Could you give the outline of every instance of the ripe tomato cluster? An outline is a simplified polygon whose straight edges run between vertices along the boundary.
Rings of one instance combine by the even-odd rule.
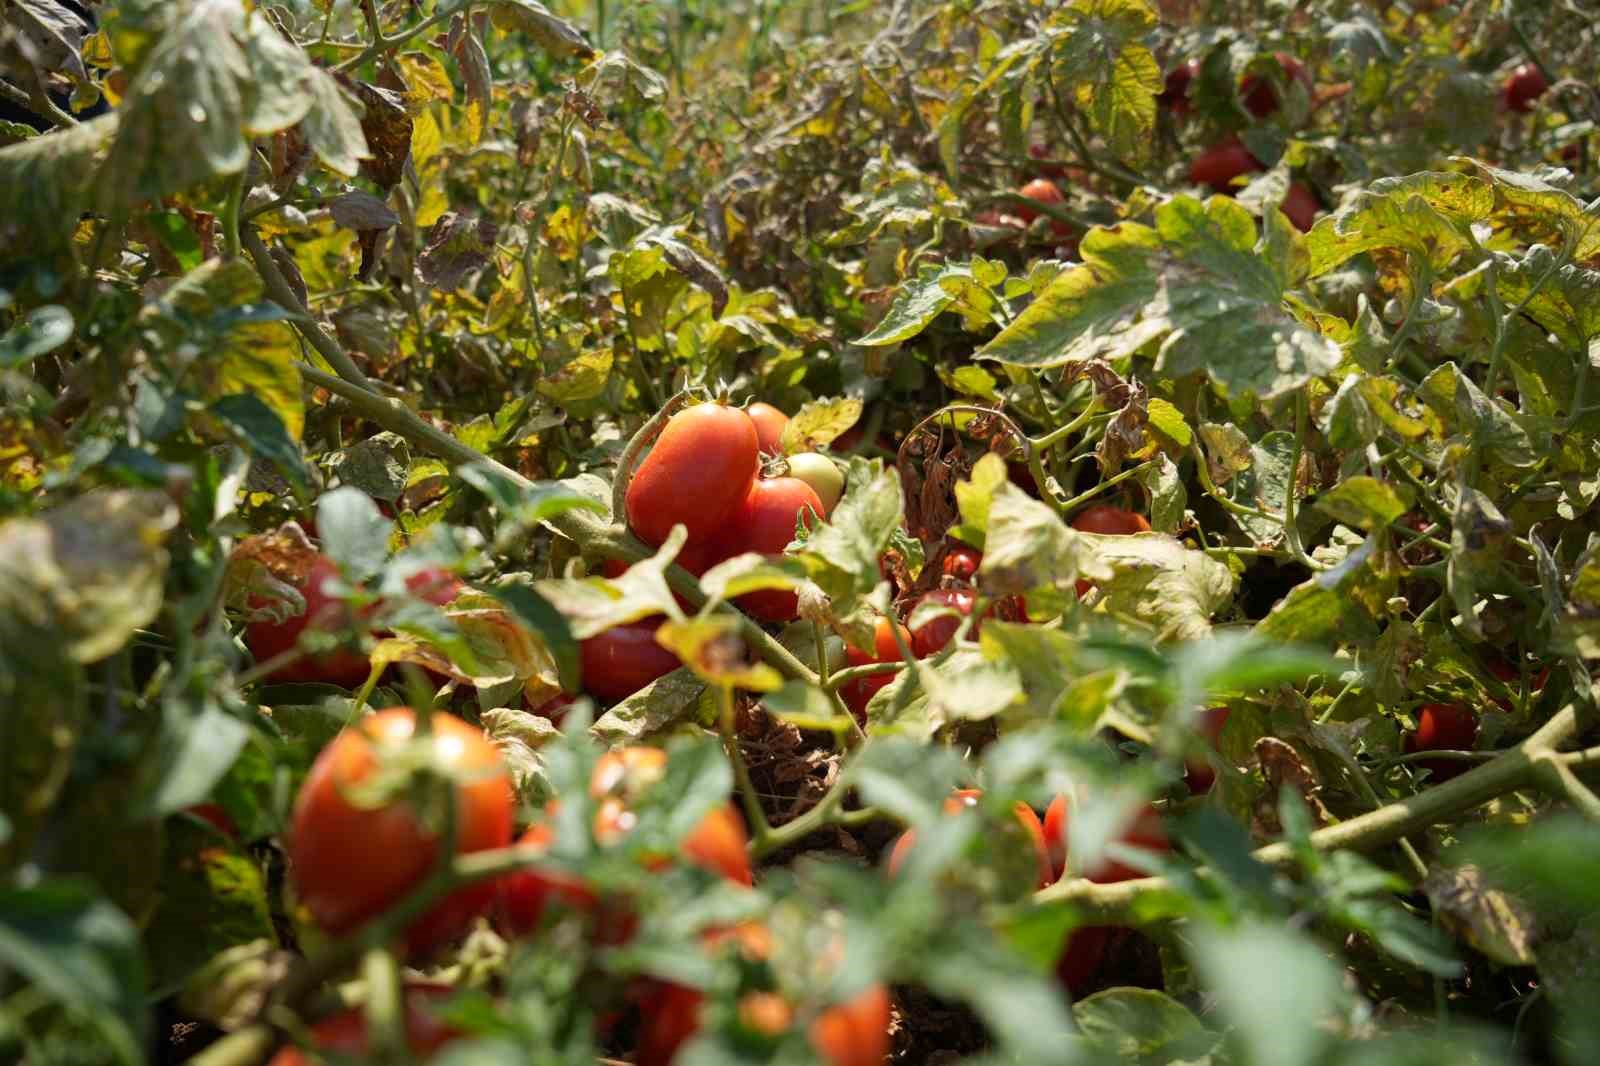
[[[1237,178],[1267,169],[1234,133],[1228,133],[1191,160],[1188,175],[1190,182],[1208,187],[1215,192],[1232,194]],[[1299,59],[1281,50],[1271,57],[1279,69],[1276,75],[1250,73],[1241,78],[1237,87],[1239,102],[1245,112],[1258,122],[1278,113],[1283,107],[1278,85],[1300,84],[1309,95],[1315,88],[1311,73]],[[1193,110],[1189,97],[1190,88],[1200,71],[1200,61],[1191,58],[1182,61],[1169,71],[1157,103],[1175,117],[1186,118]],[[1314,191],[1302,181],[1292,180],[1280,208],[1294,226],[1303,231],[1310,229],[1323,206]]]
[[[417,715],[408,707],[376,712],[339,736],[320,753],[297,797],[287,843],[291,885],[320,928],[332,936],[346,936],[393,906],[424,881],[440,860],[440,841],[449,838],[456,854],[506,847],[512,842],[513,795],[508,775],[496,749],[477,728],[447,713],[433,713],[428,734],[417,735]],[[598,944],[612,947],[632,940],[639,921],[626,899],[606,899],[596,888],[561,870],[535,865],[454,891],[409,924],[402,935],[409,957],[421,960],[464,933],[471,921],[486,915],[507,938],[531,937],[558,909],[588,915]],[[888,1052],[889,998],[886,988],[875,984],[853,999],[809,1012],[808,1038],[822,1060],[837,1066],[880,1063]],[[659,749],[635,747],[607,753],[596,763],[589,787],[595,810],[592,832],[599,846],[614,846],[628,836],[637,821],[630,808],[665,773],[666,755]],[[627,995],[640,1017],[636,1061],[641,1066],[666,1066],[700,1025],[701,991],[650,977],[636,982]],[[677,855],[647,855],[641,861],[654,872],[682,862],[744,887],[753,884],[745,826],[733,806],[716,807],[681,841]],[[456,1035],[433,1016],[433,1002],[448,990],[418,984],[405,991],[405,1025],[411,1052],[424,1057]],[[367,1051],[366,1021],[359,1011],[344,1011],[313,1026],[310,1043],[318,1050],[357,1054]],[[786,1033],[797,1016],[789,1004],[769,990],[750,993],[751,1016],[771,1039]],[[752,958],[770,953],[770,936],[757,924],[706,934],[707,951],[735,942]],[[455,816],[454,830],[446,835],[425,813],[430,775]],[[517,843],[544,850],[551,846],[557,801],[551,801],[544,818],[527,829]],[[300,1066],[308,1060],[298,1048],[281,1049],[272,1066]],[[762,997],[778,1001],[781,1010],[761,1009]]]

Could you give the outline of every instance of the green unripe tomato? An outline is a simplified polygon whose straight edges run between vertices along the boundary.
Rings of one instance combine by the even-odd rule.
[[[845,483],[844,474],[833,461],[818,453],[805,452],[789,456],[787,460],[790,476],[800,479],[810,485],[822,502],[826,512],[830,513],[843,494]]]

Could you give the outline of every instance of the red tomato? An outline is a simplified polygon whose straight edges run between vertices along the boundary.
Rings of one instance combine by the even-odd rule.
[[[449,994],[449,989],[440,986],[412,985],[404,990],[404,1023],[408,1048],[412,1055],[419,1058],[427,1057],[459,1035],[434,1016],[434,1001],[442,999]],[[369,1049],[364,1010],[346,1009],[319,1021],[310,1030],[313,1046],[318,1052],[331,1052],[341,1057],[359,1057],[367,1055]],[[311,1066],[312,1060],[298,1047],[286,1046],[275,1054],[267,1066]]]
[[[1239,92],[1246,109],[1256,118],[1263,118],[1277,111],[1281,103],[1276,86],[1271,79],[1252,74],[1245,77],[1240,81]],[[1275,57],[1282,71],[1286,81],[1300,81],[1309,92],[1313,85],[1311,76],[1299,60],[1285,52],[1276,52]]]
[[[714,808],[680,843],[681,856],[691,864],[721,876],[727,880],[747,886],[754,885],[748,851],[749,843],[743,820],[732,805]]]
[[[1196,758],[1186,759],[1184,779],[1192,794],[1199,794],[1209,791],[1215,783],[1216,771],[1209,761]],[[1230,712],[1227,706],[1208,709],[1200,714],[1195,730],[1215,749]]]
[[[558,727],[567,713],[567,709],[576,702],[576,697],[563,692],[549,698],[536,707],[529,707],[532,713],[548,719]]]
[[[759,437],[755,423],[743,410],[707,402],[674,415],[635,472],[624,497],[628,525],[645,542],[659,546],[677,523],[686,525],[691,540],[707,540],[723,528],[725,521],[749,493],[759,470]]]
[[[1518,113],[1527,113],[1533,109],[1534,102],[1548,90],[1549,84],[1543,73],[1535,64],[1522,64],[1510,73],[1503,84],[1502,93],[1502,101],[1505,109]]]
[[[452,573],[441,567],[429,567],[412,574],[406,581],[407,590],[419,598],[440,607],[447,606],[466,588]]]
[[[810,513],[820,518],[827,513],[821,499],[811,486],[800,478],[780,477],[757,480],[743,503],[728,517],[720,546],[722,558],[727,558],[746,552],[780,555],[794,538],[798,520]],[[771,622],[786,622],[795,619],[798,611],[797,594],[791,590],[767,589],[744,594],[734,601],[742,610],[756,618]]]
[[[657,617],[614,627],[580,642],[581,675],[584,690],[603,704],[615,703],[642,689],[658,678],[679,668],[683,664],[677,655],[657,642],[655,634],[662,621]]]
[[[1523,680],[1516,666],[1502,659],[1489,660],[1485,667],[1490,674],[1513,689],[1520,689]],[[1549,667],[1540,667],[1528,676],[1530,694],[1541,691],[1548,681],[1550,673]],[[1496,704],[1509,712],[1512,708],[1511,701],[1500,697],[1494,697]]]
[[[186,812],[207,822],[219,832],[230,839],[237,840],[239,835],[237,827],[230,815],[221,805],[214,803],[205,803],[188,807]]]
[[[1157,98],[1158,105],[1169,109],[1173,114],[1181,116],[1188,114],[1192,109],[1188,97],[1190,84],[1199,73],[1200,65],[1197,60],[1191,59],[1183,62],[1168,72],[1165,78],[1163,91]]]
[[[1098,971],[1106,953],[1112,927],[1098,926],[1079,927],[1071,932],[1057,961],[1056,974],[1058,981],[1075,995],[1081,994],[1091,983]]]
[[[344,602],[329,595],[325,587],[340,577],[338,566],[330,557],[318,555],[299,590],[306,602],[306,611],[279,622],[264,620],[249,622],[245,632],[245,642],[257,663],[263,663],[293,648],[304,631],[343,633],[355,627],[352,613]],[[365,681],[370,668],[365,655],[341,648],[327,654],[304,656],[272,673],[271,680],[282,682],[321,682],[347,687],[357,687]],[[250,607],[265,607],[266,601],[253,598]]]
[[[875,625],[874,653],[870,655],[846,643],[846,666],[902,661],[894,631],[898,628],[902,639],[909,645],[912,637],[904,627],[886,618],[880,618]],[[867,705],[875,693],[890,683],[898,674],[891,672],[883,672],[848,682],[839,688],[840,695],[846,705],[859,720],[864,720]]]
[[[912,649],[915,656],[920,659],[932,656],[949,644],[960,626],[962,618],[971,614],[975,598],[972,592],[962,589],[934,589],[924,595],[918,605],[926,604],[954,609],[956,615],[945,615],[925,623],[912,630]],[[975,623],[971,632],[975,637],[979,626]]]
[[[349,791],[381,769],[379,745],[404,743],[414,735],[415,715],[409,707],[396,707],[374,713],[340,734],[319,754],[297,797],[289,832],[288,855],[292,879],[298,895],[321,926],[335,936],[346,934],[398,901],[435,868],[437,839],[403,797],[375,807],[357,806]],[[511,839],[513,798],[511,783],[498,751],[477,728],[445,712],[433,714],[431,742],[436,766],[459,775],[455,790],[456,827],[454,845],[459,854],[506,846]],[[408,947],[421,953],[459,934],[494,898],[493,884],[475,884],[457,891],[415,922],[407,932]]]
[[[1455,704],[1431,703],[1419,707],[1417,729],[1405,735],[1403,746],[1406,753],[1435,750],[1472,750],[1476,741],[1478,726],[1476,718],[1469,709]],[[1428,770],[1436,782],[1455,778],[1473,767],[1470,763],[1439,759],[1422,761],[1418,764]]]
[[[1014,808],[1015,815],[1029,841],[1037,863],[1035,888],[1045,888],[1056,880],[1044,827],[1034,810],[1023,802],[1017,802]],[[896,841],[891,849],[886,867],[890,876],[895,876],[907,860],[915,844],[915,830],[906,830]],[[955,814],[964,809],[976,806],[982,793],[976,789],[957,789],[944,803],[943,808],[946,814]]]
[[[1194,183],[1206,185],[1218,192],[1226,192],[1230,190],[1235,179],[1247,173],[1264,169],[1262,165],[1237,137],[1229,137],[1207,149],[1192,161],[1188,173],[1189,180]]]
[[[947,551],[941,563],[941,573],[946,577],[970,583],[974,580],[982,560],[982,553],[975,549],[962,544],[955,544]]]
[[[1321,203],[1310,189],[1300,182],[1291,182],[1280,208],[1296,228],[1303,232],[1309,231],[1314,224],[1316,215],[1322,210]]]
[[[1074,517],[1072,523],[1073,528],[1086,533],[1105,535],[1130,535],[1152,531],[1147,519],[1135,512],[1105,504],[1089,506]]]
[[[1058,185],[1050,179],[1042,177],[1028,182],[1019,191],[1020,195],[1033,202],[1056,205],[1064,203],[1065,199]],[[1026,223],[1030,223],[1042,213],[1023,205],[1017,205],[1011,209]],[[1058,236],[1067,236],[1073,232],[1070,223],[1051,217],[1051,232]]]
[[[1043,833],[1056,879],[1065,873],[1070,842],[1068,801],[1066,796],[1058,795],[1047,809],[1043,824]],[[1171,846],[1158,812],[1147,803],[1138,813],[1118,840],[1126,847],[1158,853],[1170,852]],[[1109,883],[1145,877],[1146,873],[1103,855],[1092,869],[1077,871],[1078,875],[1097,883]]]
[[[889,1027],[891,1018],[891,999],[887,988],[881,984],[873,984],[851,1001],[825,1010],[811,1025],[808,1034],[811,1045],[828,1066],[882,1066],[891,1050]]]
[[[558,904],[577,910],[593,911],[598,901],[594,893],[581,878],[563,872],[530,866],[500,878],[497,883],[494,914],[495,926],[503,935],[514,938],[531,934],[538,929],[547,907]],[[518,845],[548,848],[554,833],[548,822],[532,825],[517,841]]]
[[[690,1039],[698,1029],[704,996],[699,990],[667,981],[647,979],[642,984],[640,999],[641,1024],[634,1059],[636,1066],[669,1066],[680,1047]]]
[[[790,420],[789,416],[774,406],[763,402],[755,402],[745,409],[756,428],[760,452],[771,454],[781,454],[780,440],[784,429]]]

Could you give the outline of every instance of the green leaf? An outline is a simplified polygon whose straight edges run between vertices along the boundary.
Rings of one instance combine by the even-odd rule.
[[[51,304],[31,311],[0,338],[0,369],[18,369],[39,356],[54,350],[72,338],[74,327],[73,315],[65,308]]]
[[[174,698],[163,709],[163,725],[155,755],[152,786],[134,805],[143,816],[159,818],[205,800],[228,771],[250,738],[250,727],[246,722],[214,705],[204,705],[196,713]]]
[[[1120,1063],[1155,1066],[1201,1059],[1212,1050],[1218,1040],[1190,1010],[1161,992],[1135,988],[1111,988],[1073,1003],[1074,1019],[1090,1046],[1103,1055]]]
[[[242,393],[222,397],[211,405],[210,412],[231,429],[244,445],[253,453],[269,460],[281,471],[298,493],[306,492],[309,479],[309,472],[299,445],[291,437],[281,418],[256,393]]]
[[[1349,557],[1339,568],[1316,576],[1290,590],[1254,628],[1254,632],[1263,637],[1288,643],[1319,644],[1326,642],[1363,643],[1376,639],[1379,630],[1370,610],[1352,593],[1369,579],[1366,563],[1373,553],[1370,540]]]
[[[565,616],[535,589],[524,585],[502,582],[490,590],[493,595],[513,611],[516,617],[537,635],[556,664],[564,687],[577,688],[579,676],[579,651],[576,637]]]
[[[1163,89],[1161,70],[1146,42],[1158,19],[1146,0],[1073,0],[1049,19],[1045,29],[1051,40],[1052,78],[1071,95],[1096,132],[1103,135],[1117,153],[1127,153],[1155,127],[1156,97]]]
[[[257,941],[276,943],[265,880],[260,869],[248,853],[226,846],[211,826],[195,824],[186,817],[169,821],[160,886],[161,901],[143,937],[149,959],[152,991],[158,995],[177,988],[191,972],[225,949]]]
[[[1109,579],[1094,579],[1108,612],[1137,619],[1153,627],[1159,640],[1190,640],[1210,633],[1210,617],[1231,602],[1236,578],[1226,565],[1199,551],[1190,550],[1174,538],[1165,534],[1143,533],[1130,536],[1108,536],[1079,533],[1090,555],[1112,571]]]
[[[506,30],[526,33],[538,45],[557,57],[574,56],[586,59],[593,57],[595,53],[579,30],[570,22],[553,14],[539,0],[492,0],[491,16],[496,26]]]
[[[1228,1039],[1244,1053],[1240,1062],[1255,1066],[1309,1066],[1317,1061],[1334,1038],[1321,1024],[1336,1015],[1347,998],[1342,972],[1313,942],[1283,926],[1255,921],[1228,928],[1200,927],[1193,930],[1192,961],[1215,1000],[1220,1017],[1233,1027]]]
[[[35,518],[19,518],[0,524],[0,613],[15,617],[17,621],[55,631],[65,643],[69,656],[81,663],[95,662],[122,648],[135,631],[153,621],[161,607],[168,556],[163,544],[178,518],[170,499],[160,491],[113,490],[93,492]]]
[[[119,116],[112,112],[61,131],[0,148],[0,248],[29,248],[31,256],[47,261],[65,246],[89,202],[104,155],[118,128]],[[5,277],[15,267],[8,264]]]
[[[1186,448],[1193,442],[1193,431],[1180,411],[1172,403],[1158,397],[1153,397],[1148,401],[1147,414],[1150,425],[1181,448]]]
[[[1177,262],[1162,273],[1161,289],[1148,315],[1169,320],[1171,330],[1158,353],[1156,369],[1173,377],[1201,371],[1232,394],[1252,393],[1264,399],[1282,395],[1335,368],[1341,356],[1337,346],[1290,315],[1283,307],[1287,265],[1263,255],[1256,242],[1255,224],[1243,207],[1220,195],[1205,204],[1181,195],[1156,208],[1156,224],[1164,246]]]
[[[356,488],[345,486],[323,494],[318,501],[316,520],[323,549],[355,580],[364,580],[380,571],[389,555],[389,539],[393,532],[393,523],[382,515],[373,499]]]
[[[110,1044],[120,1062],[132,1064],[144,1062],[142,1047],[146,1028],[144,971],[138,931],[128,917],[101,899],[88,882],[56,880],[28,888],[0,887],[0,963],[37,985],[41,991],[93,1024]]]
[[[301,124],[301,130],[322,164],[335,174],[347,177],[355,176],[363,159],[372,158],[355,103],[332,75],[315,67],[308,86],[312,96],[312,104]]]
[[[1338,212],[1319,221],[1305,238],[1311,255],[1310,277],[1322,276],[1360,253],[1388,247],[1400,250],[1429,265],[1436,275],[1469,246],[1467,227],[1489,216],[1494,208],[1494,193],[1484,181],[1465,175],[1429,172],[1376,180]]]
[[[1387,526],[1409,511],[1415,502],[1415,494],[1408,485],[1391,485],[1365,475],[1358,475],[1346,479],[1316,499],[1315,506],[1341,523],[1369,532]]]
[[[1057,275],[1017,317],[976,353],[978,358],[1037,369],[1093,358],[1112,359],[1132,353],[1166,330],[1162,323],[1140,321],[1141,312],[1156,298],[1159,280],[1151,260],[1160,240],[1153,229],[1134,223],[1124,223],[1112,229],[1097,227],[1087,233],[1079,246],[1083,264]]]
[[[873,329],[854,342],[867,347],[895,344],[920,334],[940,314],[956,302],[956,294],[945,286],[945,281],[956,278],[971,278],[971,267],[966,264],[946,264],[940,267],[927,267],[915,278],[903,283],[888,311]]]

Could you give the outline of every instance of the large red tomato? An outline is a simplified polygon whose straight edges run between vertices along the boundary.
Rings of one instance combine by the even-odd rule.
[[[1231,191],[1233,180],[1245,174],[1265,168],[1237,137],[1230,137],[1205,150],[1191,162],[1188,174],[1190,182],[1206,185],[1219,192]]]
[[[829,1066],[882,1066],[891,1049],[889,1029],[891,1017],[891,1000],[887,987],[875,983],[850,1001],[825,1010],[811,1025],[808,1034],[811,1045]]]
[[[946,614],[925,623],[912,630],[912,648],[915,656],[920,659],[932,656],[949,644],[954,637],[961,624],[962,618],[971,615],[975,600],[973,593],[964,589],[942,588],[929,591],[919,600],[919,606],[923,604],[952,609],[956,614]],[[976,636],[978,624],[974,623],[971,633]]]
[[[404,994],[404,1023],[408,1049],[417,1059],[425,1058],[459,1035],[436,1017],[434,1002],[448,995],[449,989],[441,986],[413,985],[406,988]],[[365,1015],[362,1009],[345,1009],[318,1022],[309,1029],[313,1046],[319,1052],[330,1052],[342,1057],[361,1057],[370,1052]],[[285,1046],[274,1055],[267,1066],[311,1066],[312,1061],[299,1047]]]
[[[325,587],[340,577],[338,565],[326,555],[318,555],[299,589],[306,602],[306,611],[279,622],[260,620],[251,622],[246,626],[245,643],[258,663],[263,663],[294,648],[303,632],[346,633],[355,626],[352,614],[344,602],[329,595]],[[321,682],[348,687],[358,686],[365,681],[370,668],[366,656],[342,648],[326,654],[304,656],[273,672],[270,679],[283,682]],[[266,606],[265,600],[253,600],[250,605],[254,608]]]
[[[720,546],[724,559],[747,551],[768,555],[782,554],[786,546],[794,539],[798,520],[814,515],[819,518],[827,513],[822,500],[807,482],[792,476],[757,480],[744,501],[728,517]],[[764,621],[787,622],[797,617],[798,604],[796,592],[780,589],[764,589],[739,596],[735,602],[745,612]]]
[[[1518,113],[1526,113],[1532,110],[1534,102],[1548,90],[1549,83],[1542,71],[1532,63],[1519,66],[1506,78],[1502,90],[1502,100],[1506,109]]]
[[[886,618],[879,618],[876,624],[874,638],[874,652],[870,655],[848,644],[845,649],[847,667],[901,661],[901,655],[894,631],[899,630],[901,638],[909,645],[912,638],[903,626]],[[890,683],[898,675],[892,671],[863,677],[846,683],[840,687],[839,693],[846,705],[858,719],[864,720],[867,705],[875,693]]]
[[[298,895],[321,926],[332,935],[346,934],[400,900],[435,867],[439,842],[407,800],[398,796],[377,806],[362,806],[350,792],[380,770],[382,748],[412,740],[416,717],[409,707],[396,707],[374,713],[339,735],[319,754],[297,797],[289,832],[288,855],[292,880]],[[434,713],[430,738],[433,765],[455,776],[455,852],[467,853],[506,846],[511,839],[513,796],[510,779],[498,751],[479,729],[447,713]],[[461,933],[494,900],[492,883],[467,886],[448,897],[411,925],[406,938],[411,950],[422,953]]]
[[[525,936],[537,930],[547,908],[557,904],[576,910],[593,910],[599,902],[595,894],[582,878],[560,871],[538,867],[528,867],[500,878],[496,886],[494,921],[497,929],[509,937]],[[517,841],[517,845],[547,848],[554,836],[550,823],[542,822],[529,827]]]
[[[1078,513],[1072,520],[1073,528],[1086,533],[1105,535],[1129,535],[1151,531],[1151,527],[1145,516],[1106,503],[1089,507]]]
[[[759,435],[755,424],[743,410],[707,402],[673,415],[636,471],[625,493],[625,508],[629,527],[649,544],[661,544],[676,524],[686,525],[691,540],[706,540],[723,528],[726,519],[748,495],[759,470]]]
[[[1282,203],[1279,207],[1295,227],[1303,232],[1308,231],[1314,225],[1316,216],[1322,209],[1321,204],[1314,193],[1306,186],[1299,182],[1292,182]]]
[[[1186,759],[1184,779],[1191,793],[1198,794],[1209,791],[1215,783],[1216,771],[1209,761],[1198,758]],[[1231,712],[1226,705],[1209,709],[1201,713],[1195,729],[1214,750],[1217,746],[1219,738]]]
[[[660,616],[642,621],[616,626],[580,642],[580,658],[583,689],[602,703],[615,703],[640,690],[658,678],[683,665],[677,655],[657,642],[656,633],[661,623]]]
[[[762,402],[755,402],[745,410],[757,429],[759,449],[762,453],[776,455],[781,453],[780,441],[784,429],[790,420],[789,416],[775,406]]]
[[[1472,750],[1476,742],[1478,727],[1476,716],[1467,708],[1456,704],[1430,703],[1421,706],[1418,711],[1417,729],[1404,737],[1404,749],[1406,753],[1436,750]],[[1470,763],[1439,759],[1422,760],[1419,764],[1430,772],[1434,780],[1441,781],[1451,779],[1472,768]]]
[[[1263,118],[1277,111],[1281,105],[1278,90],[1271,79],[1251,74],[1240,81],[1239,91],[1245,107],[1255,118]],[[1300,81],[1309,92],[1313,85],[1311,76],[1302,63],[1290,54],[1277,51],[1275,58],[1281,68],[1286,81]]]

